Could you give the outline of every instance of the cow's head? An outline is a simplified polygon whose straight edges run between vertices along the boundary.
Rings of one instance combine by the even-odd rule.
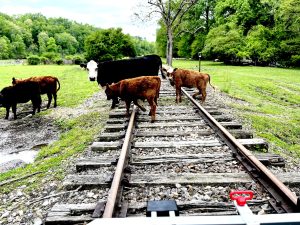
[[[171,85],[174,86],[174,77],[175,71],[178,69],[176,68],[172,69],[171,69],[167,71],[167,75],[169,79]]]
[[[162,66],[162,72],[165,77],[169,75],[168,74],[172,72],[173,70],[173,68],[171,66],[164,64]]]
[[[107,96],[107,100],[109,100],[115,97],[114,96],[112,89],[111,89],[109,84],[106,84],[105,88],[105,92]]]
[[[90,81],[95,81],[97,79],[98,71],[98,64],[93,60],[92,60],[87,63],[87,67],[86,67],[88,71],[88,76]]]

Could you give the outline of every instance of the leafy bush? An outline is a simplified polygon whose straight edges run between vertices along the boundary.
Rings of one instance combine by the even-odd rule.
[[[84,56],[80,55],[74,55],[73,58],[74,64],[78,65],[85,62],[85,60]]]
[[[43,56],[41,56],[40,59],[41,63],[44,64],[50,64],[51,63],[49,59]]]
[[[300,67],[300,55],[293,55],[291,58],[291,62],[293,66],[295,66]]]
[[[62,65],[63,63],[63,59],[61,58],[55,58],[54,61],[57,65]]]
[[[42,55],[42,57],[46,57],[45,58],[49,59],[49,60],[54,62],[56,58],[59,58],[60,57],[58,53],[50,52],[44,52]]]
[[[35,55],[31,55],[27,57],[27,61],[29,65],[36,65],[40,64],[41,59],[40,58],[39,56]]]

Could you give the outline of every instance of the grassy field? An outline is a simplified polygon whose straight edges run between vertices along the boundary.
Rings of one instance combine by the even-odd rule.
[[[227,66],[221,63],[207,62],[205,61],[201,63],[201,71],[211,74],[211,81],[213,85],[230,96],[241,101],[232,101],[231,106],[236,109],[241,117],[251,122],[252,126],[256,131],[257,135],[264,138],[276,146],[274,150],[284,149],[293,154],[299,158],[300,154],[300,69],[289,69],[265,67],[241,66]],[[198,71],[198,61],[193,61],[173,60],[173,67],[193,69]]]
[[[59,80],[61,84],[61,88],[59,91],[58,104],[61,106],[70,107],[75,106],[79,104],[88,97],[100,89],[93,83],[89,82],[87,76],[87,72],[83,71],[79,66],[64,66],[50,65],[28,66],[17,65],[15,66],[0,66],[0,89],[4,88],[3,87],[11,85],[12,77],[19,78],[27,78],[31,76],[51,75],[56,76]]]

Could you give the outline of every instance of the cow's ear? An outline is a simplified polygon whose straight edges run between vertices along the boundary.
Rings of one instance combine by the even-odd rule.
[[[173,71],[174,72],[179,68],[174,68]]]

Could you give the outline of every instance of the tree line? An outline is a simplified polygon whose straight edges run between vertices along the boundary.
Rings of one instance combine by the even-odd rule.
[[[248,62],[257,65],[300,66],[300,5],[298,0],[194,0],[187,1],[177,0],[169,0],[164,3],[152,0],[148,2],[157,4],[161,8],[163,8],[161,4],[167,9],[171,9],[168,15],[175,15],[179,8],[180,4],[189,2],[194,5],[181,17],[175,18],[181,21],[173,32],[173,57],[180,57],[198,59],[199,53],[206,59],[218,59],[228,63],[233,63],[238,64]],[[162,19],[159,22],[160,27],[157,32],[156,44],[160,55],[167,55],[168,32],[165,20],[162,15]]]
[[[23,59],[28,58],[32,64],[45,63],[61,63],[63,59],[71,59],[78,63],[83,62],[92,58],[99,61],[121,58],[127,56],[132,56],[150,54],[155,52],[155,45],[140,37],[134,37],[123,33],[121,28],[100,29],[87,24],[83,24],[63,18],[47,18],[41,14],[32,14],[30,13],[22,15],[10,16],[0,12],[0,59]]]

